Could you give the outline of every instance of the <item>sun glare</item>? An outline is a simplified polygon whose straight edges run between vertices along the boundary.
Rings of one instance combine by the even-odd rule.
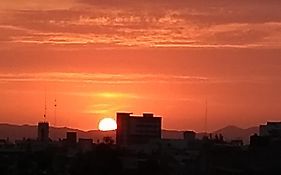
[[[111,118],[106,118],[102,119],[99,123],[99,130],[104,131],[110,131],[115,130],[117,129],[117,125],[115,120]]]

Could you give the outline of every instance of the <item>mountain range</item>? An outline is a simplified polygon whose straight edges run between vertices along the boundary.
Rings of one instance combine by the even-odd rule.
[[[5,139],[9,138],[11,141],[18,140],[25,138],[37,138],[37,126],[31,125],[18,125],[4,124],[0,124],[0,139]],[[57,140],[65,138],[67,132],[77,132],[78,138],[91,138],[95,140],[102,140],[105,136],[109,136],[115,138],[115,131],[104,132],[97,130],[84,131],[65,127],[60,128],[50,127],[50,138]],[[248,145],[250,136],[254,134],[254,133],[258,133],[258,127],[253,127],[245,129],[240,128],[235,126],[228,126],[213,132],[213,134],[222,134],[226,140],[238,139],[242,139]],[[162,138],[167,139],[183,139],[183,131],[171,130],[162,130]],[[202,133],[197,133],[197,137],[200,138],[205,134]]]

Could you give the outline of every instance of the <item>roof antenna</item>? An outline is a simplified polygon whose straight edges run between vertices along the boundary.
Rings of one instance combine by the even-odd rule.
[[[208,134],[208,100],[206,97],[205,106],[205,114],[204,127],[204,131],[207,136]]]
[[[54,102],[54,116],[55,118],[54,125],[56,128],[57,120],[57,99],[55,99]]]
[[[55,97],[54,104],[54,130],[56,129],[57,121],[57,100]],[[56,132],[54,131],[54,138],[56,138]]]
[[[44,114],[44,122],[46,122],[47,114],[47,101],[46,88],[45,89],[45,101]]]

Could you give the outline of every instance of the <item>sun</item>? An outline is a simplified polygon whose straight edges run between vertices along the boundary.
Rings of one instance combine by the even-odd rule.
[[[110,131],[115,130],[117,129],[117,125],[115,120],[111,118],[102,118],[104,119],[100,120],[99,125],[99,127],[98,125],[100,131]]]

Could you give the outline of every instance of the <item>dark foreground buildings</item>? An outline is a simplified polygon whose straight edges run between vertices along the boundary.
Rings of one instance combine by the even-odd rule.
[[[148,113],[144,113],[142,116],[134,115],[131,113],[117,113],[117,124],[116,139],[116,143],[119,145],[143,144],[147,143],[152,140],[160,140],[161,138],[161,130],[162,118],[160,117],[155,117],[154,114]]]
[[[129,113],[117,113],[118,126],[117,133],[117,144],[114,144],[113,138],[107,137],[102,141],[92,138],[79,138],[76,132],[67,132],[64,139],[54,141],[49,138],[49,124],[44,122],[38,124],[38,138],[18,140],[13,143],[6,139],[0,139],[0,175],[91,175],[155,175],[244,175],[281,175],[281,146],[280,123],[270,122],[263,126],[260,133],[252,136],[250,145],[237,144],[237,142],[225,141],[222,135],[205,135],[202,139],[198,139],[195,132],[191,131],[182,132],[184,139],[161,139],[161,117],[156,117],[152,114],[144,114],[141,116],[136,116]]]

